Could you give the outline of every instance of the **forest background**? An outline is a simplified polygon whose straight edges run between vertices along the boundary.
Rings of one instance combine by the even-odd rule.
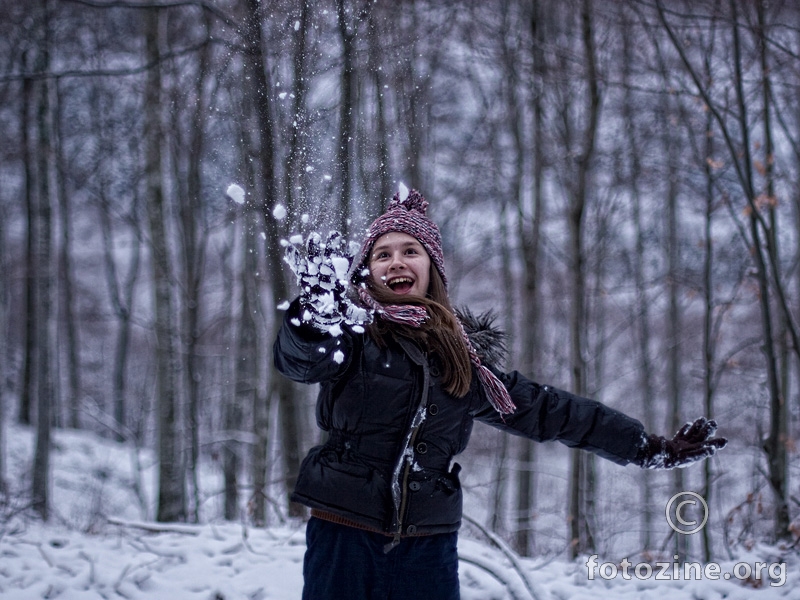
[[[0,519],[25,509],[50,519],[52,430],[77,427],[157,454],[157,503],[148,503],[142,481],[135,481],[141,518],[162,521],[247,520],[258,527],[303,518],[303,509],[287,501],[303,455],[322,438],[314,423],[314,389],[292,384],[274,372],[270,352],[283,303],[295,293],[294,281],[282,261],[281,238],[334,227],[356,240],[402,182],[423,192],[443,233],[451,296],[477,312],[492,308],[509,336],[508,364],[536,380],[591,396],[642,420],[649,431],[667,435],[699,414],[717,418],[731,446],[703,466],[661,474],[620,468],[557,445],[538,445],[477,426],[465,463],[468,510],[523,554],[622,550],[651,556],[661,550],[710,559],[762,540],[790,547],[800,536],[797,449],[800,292],[800,8],[792,1],[678,0],[266,1],[0,0],[0,421],[33,428],[37,445],[28,478],[8,480],[0,426]],[[663,509],[672,493],[692,489],[702,494],[711,507],[709,526],[695,536],[671,535]],[[197,471],[204,465],[220,472],[220,487],[202,490]],[[225,194],[233,182],[247,192],[241,204]]]

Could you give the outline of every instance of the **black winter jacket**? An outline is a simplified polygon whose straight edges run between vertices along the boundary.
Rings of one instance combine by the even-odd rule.
[[[365,527],[392,535],[415,535],[456,531],[461,524],[462,494],[458,477],[460,466],[451,459],[465,449],[475,420],[536,441],[559,440],[567,446],[584,449],[622,465],[634,461],[644,434],[642,423],[600,403],[536,383],[519,374],[494,371],[506,387],[518,410],[501,418],[488,401],[475,374],[470,391],[464,398],[454,398],[442,388],[438,365],[409,340],[399,337],[382,349],[366,334],[348,330],[334,338],[305,325],[297,326],[290,321],[300,308],[296,300],[289,309],[274,346],[274,361],[279,371],[294,381],[321,384],[317,405],[317,424],[329,434],[326,444],[312,448],[302,463],[292,500],[331,513]]]

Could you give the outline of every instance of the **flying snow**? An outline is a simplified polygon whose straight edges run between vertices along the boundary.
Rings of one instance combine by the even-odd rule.
[[[407,198],[409,194],[409,190],[406,185],[405,185],[401,182],[400,181],[398,190],[399,192],[400,202],[402,202]]]
[[[243,204],[245,201],[245,193],[242,187],[235,183],[229,185],[226,191],[226,195],[232,200],[238,204]]]
[[[272,213],[275,218],[280,221],[286,217],[287,213],[285,207],[281,204],[276,204],[274,208]]]

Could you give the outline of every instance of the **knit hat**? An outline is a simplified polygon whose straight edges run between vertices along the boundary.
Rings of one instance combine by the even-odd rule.
[[[390,232],[398,232],[405,233],[414,237],[423,245],[447,288],[441,235],[438,226],[425,215],[429,204],[417,190],[411,189],[403,198],[400,191],[396,193],[388,205],[385,213],[373,221],[369,228],[361,249],[360,265],[365,266],[369,263],[369,254],[376,240],[383,235]],[[404,187],[401,192],[407,192]]]
[[[428,203],[418,191],[413,189],[402,199],[400,194],[406,191],[403,185],[400,192],[396,193],[389,204],[385,213],[377,218],[370,226],[361,249],[359,267],[356,272],[362,271],[369,263],[369,254],[376,240],[386,233],[395,232],[405,233],[414,237],[423,245],[446,287],[447,281],[444,266],[441,235],[438,226],[426,216]],[[456,314],[457,321],[472,364],[476,367],[477,376],[492,406],[502,415],[513,413],[516,407],[504,385],[481,361],[460,320]],[[363,303],[386,320],[419,328],[429,315],[424,307],[411,304],[382,305],[373,298],[365,286],[360,286],[359,295]]]

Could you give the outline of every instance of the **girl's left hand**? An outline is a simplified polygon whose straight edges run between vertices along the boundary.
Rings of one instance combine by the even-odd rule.
[[[301,319],[319,329],[334,335],[341,335],[341,324],[347,324],[357,328],[371,321],[371,312],[354,304],[348,296],[350,269],[358,249],[357,245],[352,243],[348,244],[339,232],[332,231],[324,242],[319,234],[315,232],[310,233],[303,244],[302,236],[296,236],[282,243],[286,248],[284,259],[295,274],[301,290],[300,299],[304,309]]]
[[[652,434],[644,439],[637,458],[635,462],[643,468],[660,469],[684,468],[698,461],[711,457],[720,449],[725,448],[728,439],[720,437],[713,437],[717,428],[717,422],[702,417],[691,423],[687,423],[670,439]]]

